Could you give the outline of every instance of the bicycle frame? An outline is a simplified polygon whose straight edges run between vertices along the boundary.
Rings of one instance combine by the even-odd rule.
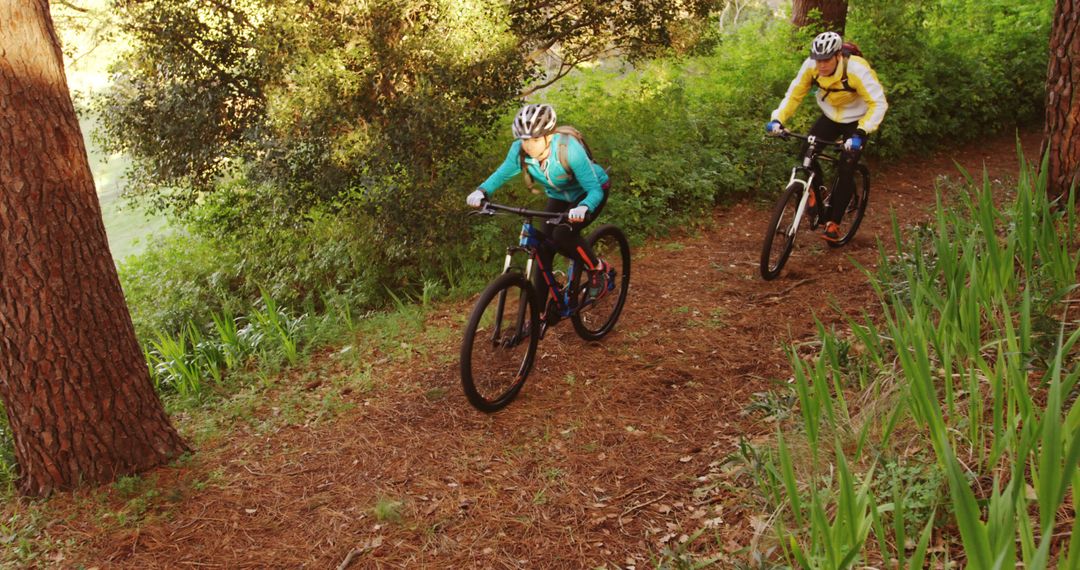
[[[803,158],[803,163],[792,168],[788,186],[797,183],[803,187],[802,195],[792,223],[788,231],[787,237],[791,238],[795,234],[805,212],[810,195],[811,185],[817,176],[820,169],[816,167],[815,162],[818,156],[818,141],[815,136],[811,135],[806,137],[809,146]],[[800,174],[804,174],[804,178],[800,178]]]
[[[525,266],[524,276],[531,282],[533,271],[539,268],[541,275],[548,287],[548,297],[555,302],[556,309],[562,317],[568,317],[579,308],[573,302],[577,292],[574,287],[579,269],[579,264],[571,257],[568,269],[566,285],[560,288],[551,267],[544,267],[540,259],[540,248],[544,246],[554,247],[553,241],[546,235],[535,228],[530,218],[523,221],[518,246],[508,247],[502,272],[510,271],[514,254],[519,252],[524,253],[528,256]]]
[[[548,298],[552,299],[560,317],[568,317],[592,303],[589,299],[577,304],[578,292],[575,287],[580,269],[575,259],[571,258],[565,287],[559,287],[552,268],[544,267],[540,259],[540,247],[550,247],[555,251],[555,245],[552,239],[534,227],[531,219],[536,217],[548,219],[544,223],[556,225],[565,223],[566,214],[511,207],[485,202],[478,215],[494,215],[499,211],[525,216],[519,236],[518,244],[507,248],[503,269],[503,274],[511,270],[514,255],[520,252],[526,254],[528,258],[525,265],[524,277],[531,282],[533,273],[538,267],[544,280],[548,287]],[[525,304],[519,304],[519,313],[517,323],[519,335],[524,334]],[[505,307],[505,291],[500,297],[498,303],[498,314],[502,314]],[[499,338],[501,323],[495,326],[493,339]],[[542,317],[543,322],[549,321],[550,316],[545,313]],[[547,298],[541,301],[546,305]],[[515,335],[516,342],[521,340]]]

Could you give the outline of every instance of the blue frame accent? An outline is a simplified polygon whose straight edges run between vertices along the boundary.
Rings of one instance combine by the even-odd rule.
[[[554,242],[534,227],[527,219],[522,225],[518,249],[524,250],[534,261],[534,270],[538,269],[539,248],[544,244],[550,244],[554,250]],[[592,303],[587,300],[579,307],[571,307],[571,286],[579,270],[576,260],[570,258],[570,264],[567,275],[567,285],[561,289],[555,288],[556,307],[562,317],[568,317],[578,310]],[[551,268],[545,267],[542,270],[549,284],[556,284],[555,276]]]

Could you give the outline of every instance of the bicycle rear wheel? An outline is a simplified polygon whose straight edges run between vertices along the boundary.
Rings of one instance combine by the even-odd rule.
[[[610,269],[606,277],[605,286],[596,300],[589,302],[571,315],[571,321],[578,336],[586,340],[599,340],[610,332],[615,325],[625,304],[629,287],[631,264],[630,248],[627,239],[621,230],[615,226],[610,224],[600,226],[586,238],[598,257],[609,265]],[[577,277],[578,287],[588,287],[582,270]]]
[[[787,188],[779,201],[775,205],[765,236],[762,248],[760,263],[760,273],[763,279],[771,280],[777,277],[787,260],[793,248],[797,226],[796,216],[803,190],[803,186],[797,182],[792,182]]]
[[[855,235],[865,214],[868,202],[870,190],[868,169],[860,163],[854,176],[855,188],[839,226],[839,240],[827,242],[830,247],[840,247],[848,243]]]
[[[462,384],[466,397],[473,406],[484,412],[495,412],[509,404],[519,393],[533,365],[539,338],[539,311],[533,287],[520,273],[507,273],[492,281],[481,294],[467,324],[461,349],[460,368]]]

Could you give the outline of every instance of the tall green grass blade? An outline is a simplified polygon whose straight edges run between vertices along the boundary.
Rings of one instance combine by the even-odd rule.
[[[780,459],[782,479],[788,500],[798,528],[803,528],[804,524],[804,519],[802,511],[802,504],[798,489],[798,485],[795,474],[791,454],[784,439],[782,431],[779,431],[777,435],[778,441],[778,454]]]
[[[921,570],[925,567],[924,562],[932,532],[933,527],[936,516],[936,508],[931,514],[927,523],[922,531],[918,542],[907,567],[910,570]],[[898,542],[898,551],[903,551],[904,547],[902,542]],[[904,567],[903,555],[901,553],[899,567]]]

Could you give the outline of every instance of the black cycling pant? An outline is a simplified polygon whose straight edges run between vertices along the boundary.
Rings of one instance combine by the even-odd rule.
[[[599,259],[591,247],[581,235],[581,231],[599,216],[606,203],[610,182],[603,184],[603,198],[595,210],[587,213],[584,221],[557,225],[548,224],[545,220],[536,220],[536,229],[552,239],[555,245],[554,249],[548,244],[542,243],[539,249],[540,262],[545,269],[551,271],[555,251],[568,258],[585,264],[582,270],[594,267],[599,263]],[[545,299],[549,298],[549,288],[540,267],[534,267],[532,281],[542,305],[541,310],[546,304]],[[570,202],[549,198],[544,210],[548,212],[566,212],[580,204],[584,197],[572,203]]]
[[[854,192],[854,181],[855,169],[861,154],[861,150],[842,151],[840,160],[837,166],[837,180],[830,197],[830,210],[825,214],[826,220],[839,223]],[[808,133],[826,141],[833,141],[854,135],[858,127],[858,122],[844,123],[838,123],[822,115],[814,124]],[[801,156],[805,157],[809,145],[804,144]],[[864,148],[867,141],[863,140]]]

